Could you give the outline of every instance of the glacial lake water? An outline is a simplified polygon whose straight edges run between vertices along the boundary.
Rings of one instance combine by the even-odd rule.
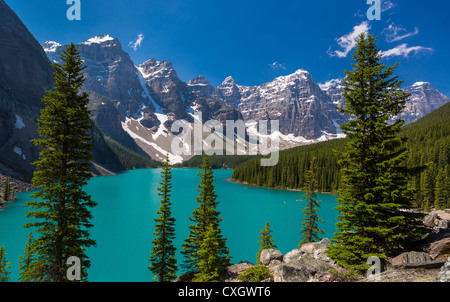
[[[160,169],[141,169],[114,176],[95,177],[90,180],[86,190],[99,205],[92,210],[94,226],[91,230],[91,237],[97,241],[97,246],[88,249],[87,253],[91,261],[91,267],[88,271],[88,280],[92,282],[154,282],[152,273],[148,270],[156,213],[160,204],[157,192],[160,180]],[[255,263],[256,254],[259,248],[258,237],[266,222],[270,223],[275,243],[280,251],[284,254],[296,248],[301,238],[300,232],[304,214],[305,202],[301,201],[303,192],[290,191],[255,187],[235,183],[229,180],[233,170],[214,170],[215,186],[222,218],[221,229],[227,240],[233,264],[242,261],[248,261]],[[28,198],[29,193],[19,193],[16,201],[0,211],[0,245],[5,247],[7,261],[11,263],[11,281],[18,281],[19,257],[23,255],[25,243],[30,230],[22,227],[28,220],[25,216],[27,209],[24,205]],[[172,211],[176,221],[176,239],[174,243],[177,249],[178,264],[182,263],[181,245],[189,233],[190,218],[198,203],[195,200],[199,178],[197,169],[173,169]],[[320,227],[326,232],[321,237],[333,238],[338,213],[336,209],[336,195],[326,194],[317,194],[321,201],[320,216],[325,222]]]

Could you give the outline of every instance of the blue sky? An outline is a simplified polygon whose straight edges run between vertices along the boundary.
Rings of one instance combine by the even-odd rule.
[[[71,42],[80,43],[95,35],[108,34],[119,39],[123,47],[137,64],[152,58],[171,61],[181,79],[186,82],[200,74],[204,75],[215,87],[231,74],[240,85],[259,85],[281,75],[289,74],[300,68],[308,70],[319,84],[343,76],[343,70],[351,68],[352,37],[358,33],[367,31],[378,36],[378,46],[386,55],[384,61],[388,64],[400,63],[396,73],[408,85],[418,81],[430,82],[440,91],[450,97],[450,34],[449,1],[439,0],[383,0],[381,20],[368,21],[366,13],[370,6],[363,0],[315,0],[276,1],[232,0],[223,1],[211,0],[81,0],[81,21],[69,21],[65,15],[69,7],[65,0],[4,0],[15,11],[39,42],[51,40],[64,44]],[[140,36],[140,43],[134,44]]]

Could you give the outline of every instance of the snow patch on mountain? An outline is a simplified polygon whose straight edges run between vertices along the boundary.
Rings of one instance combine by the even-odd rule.
[[[22,159],[26,160],[26,157],[24,153],[23,153],[21,148],[17,146],[14,146],[14,147],[13,151],[17,154],[22,157]]]
[[[164,110],[154,101],[150,95],[149,91],[148,91],[146,82],[145,78],[145,74],[143,68],[138,66],[135,66],[138,71],[137,75],[138,73],[139,80],[144,92],[143,91],[143,96],[150,100],[155,108],[155,113],[164,113]]]
[[[22,118],[18,115],[16,113],[16,118],[15,129],[21,129],[25,128],[25,125]]]
[[[162,135],[165,137],[167,137],[167,131],[168,131],[164,125],[164,123],[168,120],[168,116],[164,114],[159,113],[155,113],[156,116],[160,122],[160,124],[158,130],[157,129],[156,133],[152,134],[152,136],[154,140],[158,139],[159,136]]]
[[[130,125],[131,121],[135,120],[127,117],[123,123],[122,121],[122,127],[132,138],[148,145],[155,149],[158,152],[163,155],[169,154],[169,160],[171,165],[183,162],[183,158],[181,156],[173,154],[169,151],[165,150],[157,144],[153,142],[151,142],[145,139],[137,134],[131,129],[129,123]]]

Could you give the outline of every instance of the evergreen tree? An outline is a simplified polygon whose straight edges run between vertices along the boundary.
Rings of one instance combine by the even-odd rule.
[[[338,231],[333,239],[336,244],[329,247],[327,251],[328,256],[341,266],[361,271],[367,270],[367,257],[374,256],[384,259],[405,246],[411,239],[420,237],[425,231],[418,214],[407,212],[400,210],[411,208],[413,193],[407,186],[409,175],[413,171],[403,166],[409,152],[406,147],[401,147],[402,139],[396,136],[405,122],[399,119],[389,122],[402,112],[409,95],[400,88],[402,81],[392,74],[397,65],[387,66],[380,62],[382,55],[376,45],[376,38],[372,35],[361,34],[357,42],[357,49],[353,54],[353,71],[346,71],[347,76],[344,81],[344,89],[345,107],[337,109],[353,118],[346,124],[340,127],[349,139],[345,151],[339,154],[343,188],[339,191],[338,206],[339,213],[337,227]]]
[[[90,209],[97,204],[82,190],[92,175],[90,170],[91,160],[92,138],[87,132],[92,128],[87,107],[89,100],[87,93],[80,93],[84,81],[83,64],[78,51],[73,43],[63,51],[61,58],[63,65],[53,64],[55,77],[54,90],[49,90],[42,100],[46,106],[41,112],[38,124],[41,139],[32,140],[34,144],[42,148],[38,161],[33,164],[37,167],[33,177],[33,184],[41,189],[32,195],[33,200],[26,203],[29,209],[27,216],[35,221],[26,224],[25,227],[36,227],[39,237],[32,242],[32,248],[36,253],[33,265],[29,267],[33,270],[27,271],[24,276],[40,276],[38,280],[47,281],[67,281],[66,275],[68,266],[66,262],[69,257],[76,256],[81,260],[81,279],[86,280],[90,262],[85,252],[87,248],[95,245],[95,241],[90,238],[89,228],[93,225],[89,222],[92,217]]]
[[[323,221],[318,217],[319,200],[317,200],[317,196],[316,192],[318,188],[318,165],[317,160],[314,156],[311,161],[311,168],[307,171],[305,176],[306,180],[306,191],[303,196],[306,201],[306,206],[304,211],[302,211],[305,215],[304,222],[302,223],[303,227],[301,231],[303,237],[299,244],[299,247],[305,243],[310,243],[319,240],[318,234],[324,234],[324,230],[319,229],[318,223]]]
[[[20,274],[19,280],[23,282],[28,282],[32,280],[35,280],[39,278],[39,276],[32,276],[30,273],[34,271],[30,268],[35,264],[34,259],[35,255],[35,251],[33,249],[33,243],[32,245],[33,239],[32,232],[30,232],[27,241],[25,248],[25,252],[23,256],[20,257],[20,270],[19,274]]]
[[[4,185],[3,198],[4,201],[7,202],[10,200],[10,191],[11,193],[10,184],[10,178],[8,177]]]
[[[438,174],[436,180],[436,187],[435,191],[436,193],[435,202],[436,208],[437,210],[441,210],[445,209],[448,205],[450,196],[448,189],[450,180],[448,178],[448,165],[446,165],[445,169],[441,169]]]
[[[155,218],[156,225],[154,234],[155,238],[152,242],[154,246],[153,247],[150,258],[151,264],[149,268],[158,279],[159,282],[166,282],[174,280],[176,277],[177,265],[175,254],[176,249],[173,245],[173,241],[175,238],[175,218],[172,217],[171,210],[170,192],[172,187],[171,182],[172,176],[170,164],[168,155],[167,154],[161,174],[162,180],[158,189],[158,194],[161,198],[161,206],[157,212],[158,218]]]
[[[435,175],[434,171],[435,169],[435,165],[432,161],[427,164],[427,168],[426,171],[422,173],[422,179],[421,190],[423,199],[422,204],[422,209],[427,212],[429,212],[432,205],[434,205],[435,201],[435,190],[436,186],[435,181]]]
[[[268,221],[266,221],[265,229],[261,230],[261,234],[262,235],[258,236],[261,240],[257,242],[260,244],[260,248],[257,253],[256,260],[257,264],[261,263],[260,259],[262,251],[265,249],[273,249],[277,247],[274,242],[273,236],[271,235],[272,231],[270,228],[270,225]]]
[[[0,246],[0,282],[6,282],[12,279],[9,277],[10,273],[10,272],[7,270],[11,268],[10,264],[6,259],[6,255],[7,255],[3,246]]]
[[[195,273],[199,268],[199,262],[200,260],[199,251],[209,228],[211,226],[216,234],[218,246],[217,250],[218,254],[217,256],[221,259],[220,264],[220,274],[223,274],[229,264],[230,259],[228,249],[226,245],[226,240],[221,233],[219,224],[223,219],[219,217],[220,213],[217,209],[218,203],[214,188],[212,168],[211,168],[208,157],[204,155],[201,171],[197,174],[200,178],[200,183],[197,190],[200,193],[196,199],[198,206],[193,212],[190,221],[194,223],[189,226],[190,230],[190,235],[184,240],[182,253],[184,257],[183,268],[187,273]]]
[[[205,282],[220,281],[223,273],[223,268],[224,260],[221,256],[220,245],[220,239],[219,232],[221,231],[212,224],[207,227],[207,230],[201,243],[199,250],[197,250],[198,259],[197,268],[193,281],[201,282]]]

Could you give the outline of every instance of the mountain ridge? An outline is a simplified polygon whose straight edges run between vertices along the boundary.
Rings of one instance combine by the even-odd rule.
[[[315,82],[309,71],[301,68],[290,74],[277,77],[270,81],[254,86],[239,85],[232,76],[226,77],[223,82],[215,87],[202,75],[197,76],[186,83],[180,79],[170,60],[149,59],[139,64],[135,64],[116,38],[106,35],[92,36],[86,41],[79,43],[80,52],[88,67],[86,71],[88,80],[85,88],[110,98],[119,112],[123,137],[124,132],[133,138],[140,151],[157,160],[162,160],[167,152],[176,164],[193,156],[179,156],[172,154],[168,141],[176,136],[170,130],[174,121],[183,119],[192,124],[194,120],[193,112],[197,110],[203,113],[203,122],[209,119],[217,119],[224,124],[227,119],[243,119],[248,125],[261,120],[279,120],[280,144],[281,149],[342,137],[339,126],[349,119],[335,109],[344,105],[342,79],[335,79],[323,84]],[[420,89],[411,89],[414,101],[407,104],[406,112],[401,117],[410,123],[450,100],[430,86],[429,93],[422,93]],[[51,40],[42,44],[51,60],[65,47]],[[109,129],[102,129],[107,133]]]

